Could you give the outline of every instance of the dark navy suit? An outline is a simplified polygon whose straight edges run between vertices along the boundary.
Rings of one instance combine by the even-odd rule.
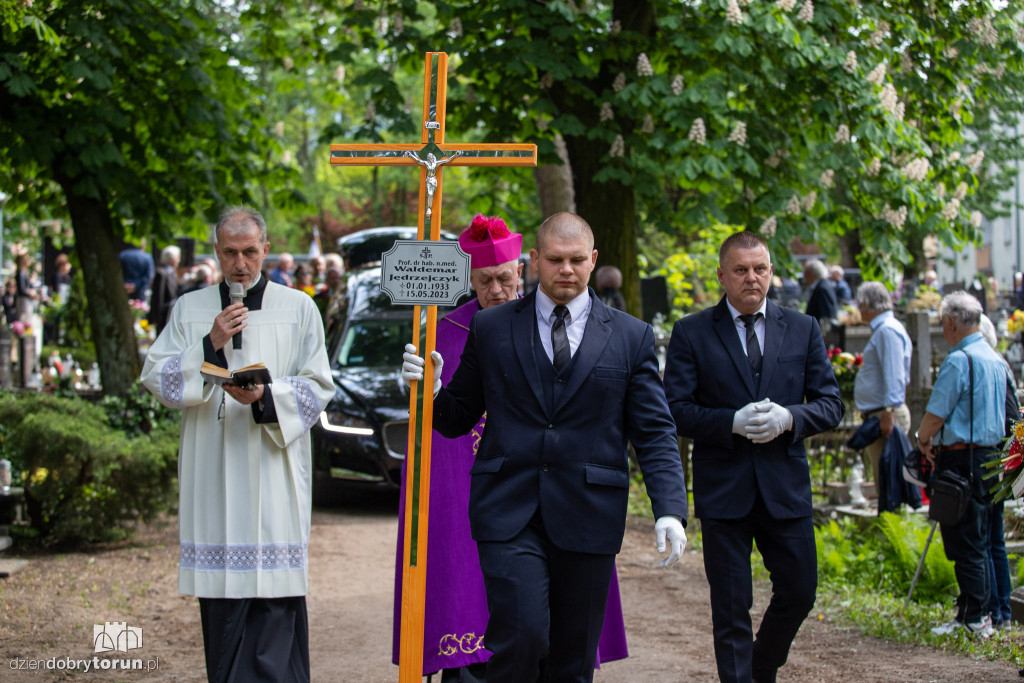
[[[606,306],[589,290],[592,306],[581,342],[569,365],[557,374],[541,346],[536,319],[535,295],[476,313],[458,369],[434,402],[434,428],[449,439],[469,432],[486,410],[486,424],[471,473],[469,516],[473,537],[478,544],[491,615],[484,643],[495,654],[488,664],[487,681],[532,681],[538,678],[538,662],[545,660],[540,673],[553,681],[592,681],[594,658],[615,554],[620,550],[625,524],[629,479],[627,442],[633,443],[656,517],[673,514],[686,520],[687,499],[675,428],[660,380],[652,330],[646,323]]]
[[[677,321],[670,340],[665,376],[666,393],[680,435],[693,439],[693,490],[696,516],[701,519],[706,571],[711,591],[716,656],[721,681],[750,681],[752,666],[772,670],[785,663],[792,638],[813,606],[816,583],[816,567],[809,468],[802,440],[836,426],[845,412],[817,322],[809,316],[767,302],[762,369],[759,381],[754,377],[724,297],[717,306]],[[791,410],[794,427],[767,444],[757,444],[731,432],[736,410],[766,397]],[[752,602],[750,559],[751,541],[755,540],[773,579],[773,597],[753,645],[749,612]]]

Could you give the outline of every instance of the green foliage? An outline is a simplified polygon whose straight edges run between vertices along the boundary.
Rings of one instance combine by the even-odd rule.
[[[832,520],[815,529],[819,570],[819,581],[824,584],[859,586],[863,589],[899,597],[907,595],[931,526],[914,515],[902,516],[884,512],[866,531],[860,531],[853,520]],[[952,563],[944,555],[940,536],[935,534],[914,594],[914,601],[926,604],[945,601],[956,594],[956,583]]]
[[[156,424],[148,435],[131,438],[110,425],[102,409],[77,398],[66,398],[45,394],[1,394],[0,399],[0,452],[11,461],[16,480],[24,486],[29,520],[40,542],[47,544],[76,544],[86,542],[119,540],[129,536],[134,520],[150,520],[158,514],[173,508],[176,496],[178,430],[176,425],[167,422]]]
[[[166,407],[157,400],[139,381],[125,395],[105,396],[99,403],[111,428],[124,433],[129,439],[151,434],[154,429],[176,426],[180,423],[180,412]]]

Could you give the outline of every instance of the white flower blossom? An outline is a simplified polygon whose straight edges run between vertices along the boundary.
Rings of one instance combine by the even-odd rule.
[[[294,65],[294,60],[290,57],[285,57],[283,61],[283,65],[285,70],[291,70]]]
[[[886,73],[886,65],[884,61],[874,67],[871,72],[867,75],[866,80],[874,85],[879,86],[883,83]]]
[[[455,17],[452,21],[449,28],[449,34],[455,37],[461,37],[463,34],[463,28],[461,20],[459,17]]]
[[[744,188],[743,196],[747,202],[753,202],[756,198],[755,193],[752,188],[749,185]]]
[[[275,123],[274,132],[277,137],[282,137],[284,134],[285,125],[283,121],[279,121]]]
[[[953,197],[959,201],[962,201],[966,196],[968,188],[967,184],[964,182],[960,182],[954,192]]]
[[[610,36],[617,36],[621,31],[621,20],[614,20],[610,28]]]
[[[543,132],[547,130],[549,126],[549,123],[547,118],[543,116],[537,118],[536,124],[538,129]]]
[[[905,115],[905,102],[898,101],[893,111],[893,115],[897,120],[902,121]]]
[[[364,114],[364,118],[367,122],[371,122],[375,121],[376,115],[374,102],[370,101],[368,103]]]
[[[610,157],[624,157],[624,140],[621,134],[617,135],[609,152]]]
[[[953,196],[946,204],[941,211],[942,217],[949,221],[955,220],[958,215],[960,207],[960,200]]]
[[[292,160],[293,156],[291,150],[285,150],[282,155],[282,164],[286,166],[290,166],[292,164]]]
[[[813,21],[814,11],[812,0],[806,0],[797,15],[797,19],[804,22],[809,22]]]
[[[613,89],[616,93],[621,91],[625,87],[626,83],[626,77],[624,73],[620,72],[614,80],[612,85]]]
[[[797,0],[776,0],[775,5],[777,8],[784,12],[790,12],[795,6]]]
[[[654,132],[655,128],[653,116],[650,114],[646,114],[644,118],[642,126],[641,131],[646,134],[650,134]]]
[[[774,169],[778,167],[781,162],[782,156],[779,150],[775,150],[770,156],[765,159],[765,164]]]
[[[602,103],[599,115],[599,121],[604,122],[609,121],[614,119],[614,113],[610,101]]]
[[[816,204],[817,197],[817,193],[812,190],[806,195],[802,198],[801,202],[801,206],[804,211],[810,213],[813,209]]]
[[[837,144],[842,144],[849,143],[851,138],[849,127],[845,124],[841,124],[834,135],[833,142]]]
[[[554,82],[553,75],[549,72],[545,72],[541,77],[539,81],[539,87],[542,89],[547,89],[551,88]]]
[[[678,96],[683,92],[685,84],[684,78],[681,74],[675,76],[672,81],[671,86],[671,91],[673,95]]]
[[[901,52],[900,63],[900,71],[905,74],[911,72],[913,69],[913,63],[912,59],[907,51]]]
[[[786,213],[790,215],[799,216],[801,212],[801,197],[797,194],[793,194],[790,198],[785,208]]]
[[[940,199],[944,199],[947,189],[944,182],[938,182],[935,188],[935,192],[936,196]]]
[[[879,95],[880,102],[883,108],[890,113],[894,113],[898,100],[895,88],[891,83],[886,83]]]
[[[746,123],[741,121],[737,123],[730,135],[728,140],[737,144],[742,147],[745,146],[747,134]]]
[[[950,113],[957,121],[961,121],[961,110],[963,102],[963,98],[956,98],[950,106]]]
[[[869,47],[877,47],[881,45],[890,29],[888,22],[882,21],[878,25],[875,31],[872,32],[866,42]]]
[[[728,0],[725,14],[725,18],[728,23],[734,25],[738,25],[742,23],[743,19],[743,15],[738,3],[737,0]]]
[[[340,64],[334,71],[334,79],[341,85],[344,81],[346,73],[344,65]]]
[[[967,25],[968,33],[974,36],[979,44],[986,46],[994,46],[998,43],[999,35],[992,23],[991,17],[986,16],[982,18],[976,17],[969,20]]]
[[[698,117],[691,126],[688,136],[689,141],[694,142],[699,145],[704,145],[706,141],[706,131],[704,122],[702,118]]]
[[[980,167],[984,159],[984,151],[980,150],[964,159],[964,165],[970,169],[972,173],[976,173]]]
[[[997,80],[1001,80],[1005,74],[1006,68],[1006,64],[1000,64],[991,72]]]
[[[924,180],[930,168],[930,163],[928,159],[924,157],[920,157],[911,161],[903,167],[902,172],[908,179],[915,182],[919,182]]]
[[[870,177],[876,176],[880,173],[881,167],[881,161],[879,157],[875,157],[869,164],[866,173]]]
[[[770,216],[760,225],[759,231],[763,236],[770,239],[775,236],[777,228],[777,220],[775,216]]]
[[[956,47],[952,46],[947,46],[944,51],[944,56],[949,60],[955,60],[959,55],[959,51]]]
[[[636,65],[638,76],[643,77],[649,77],[654,75],[654,70],[646,53],[641,53],[638,57]]]
[[[822,174],[820,178],[820,184],[827,188],[831,188],[834,184],[834,179],[835,171],[832,169],[826,169]]]
[[[399,12],[394,15],[392,22],[393,33],[397,35],[401,34],[404,28],[404,17],[402,13]]]
[[[983,217],[980,211],[974,210],[970,215],[970,221],[973,227],[978,228],[982,225]]]
[[[907,217],[908,211],[906,206],[902,206],[897,210],[893,210],[887,203],[883,209],[880,217],[887,222],[894,228],[898,230],[903,228],[903,226]]]
[[[847,53],[843,67],[848,73],[852,74],[856,72],[858,63],[857,59],[856,52],[851,50]]]

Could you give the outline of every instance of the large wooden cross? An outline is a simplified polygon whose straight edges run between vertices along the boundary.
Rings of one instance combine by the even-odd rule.
[[[331,165],[392,166],[420,166],[418,239],[439,240],[443,166],[537,166],[536,146],[532,144],[454,144],[445,142],[447,53],[427,52],[426,57],[422,116],[422,137],[420,143],[380,144],[331,144]],[[424,381],[413,385],[410,398],[410,425],[407,455],[400,655],[400,683],[416,683],[422,680],[429,491],[433,398],[433,365],[430,354],[434,350],[437,318],[435,306],[428,306],[425,350],[421,355],[425,358]],[[421,306],[414,306],[414,326],[412,342],[419,349]]]

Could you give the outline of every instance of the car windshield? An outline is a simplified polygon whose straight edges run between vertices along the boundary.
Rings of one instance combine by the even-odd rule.
[[[412,320],[357,320],[351,322],[340,345],[335,363],[335,367],[361,367],[396,366],[400,364],[405,345],[412,336]]]

